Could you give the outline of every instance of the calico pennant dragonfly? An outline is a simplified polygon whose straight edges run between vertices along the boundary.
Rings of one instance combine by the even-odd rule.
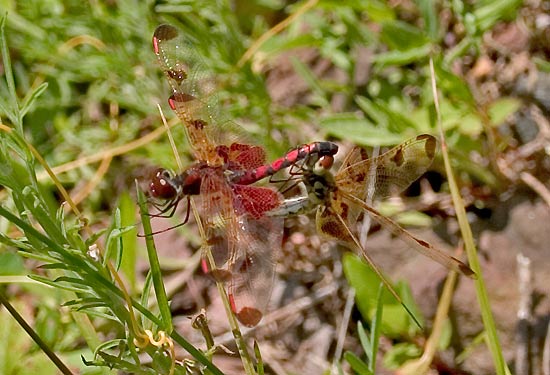
[[[474,272],[464,263],[434,247],[429,243],[415,237],[392,220],[380,213],[366,202],[379,200],[400,193],[427,171],[435,156],[437,145],[436,137],[424,134],[404,142],[376,158],[369,159],[364,149],[356,147],[349,152],[338,172],[334,175],[329,171],[334,157],[330,155],[318,159],[313,156],[300,165],[292,168],[290,173],[301,180],[305,185],[309,195],[289,199],[268,214],[287,216],[316,210],[316,223],[318,232],[327,237],[340,242],[349,247],[360,251],[374,270],[398,300],[399,298],[363,248],[354,232],[362,213],[366,213],[392,233],[406,242],[409,246],[446,267],[471,277],[475,277]]]
[[[214,113],[217,107],[212,78],[193,46],[184,40],[173,26],[161,25],[154,31],[153,48],[172,89],[169,104],[185,126],[190,146],[197,161],[182,173],[175,175],[164,169],[157,170],[149,185],[149,194],[162,202],[157,205],[161,213],[171,215],[181,200],[187,200],[187,213],[184,222],[189,218],[190,198],[195,195],[200,201],[200,215],[204,230],[202,269],[218,281],[225,282],[232,310],[243,325],[254,326],[261,320],[269,299],[274,273],[273,256],[282,243],[283,218],[264,215],[283,202],[283,196],[274,189],[249,185],[314,154],[319,158],[336,154],[337,146],[329,142],[318,142],[296,148],[271,164],[265,164],[265,151],[260,147],[249,144],[241,140],[239,126],[230,121],[223,120]]]

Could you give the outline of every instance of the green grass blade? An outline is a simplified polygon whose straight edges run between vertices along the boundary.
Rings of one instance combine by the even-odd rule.
[[[12,111],[9,111],[5,114],[10,115],[11,113],[10,120],[16,126],[22,135],[22,130],[21,117],[19,111],[19,107],[17,101],[17,97],[10,56],[7,45],[5,34],[5,27],[7,18],[7,14],[2,17],[0,21],[0,48],[2,55],[4,73],[10,96]]]
[[[59,358],[40,337],[8,301],[3,291],[0,291],[0,304],[4,305],[4,306],[19,324],[38,346],[50,359],[63,374],[68,375],[72,375],[72,373]]]
[[[464,243],[470,267],[477,275],[475,282],[476,293],[480,307],[482,318],[487,334],[488,345],[491,352],[496,374],[501,375],[507,374],[508,370],[504,359],[493,316],[491,310],[488,296],[477,254],[477,250],[474,241],[472,231],[467,219],[463,201],[453,173],[445,139],[441,135],[441,148],[446,172],[450,190],[459,225]],[[432,84],[437,114],[438,125],[441,130],[441,119],[438,102],[438,97],[432,60],[430,60],[430,66],[432,73]]]
[[[173,331],[172,318],[168,301],[162,278],[162,273],[152,233],[153,232],[147,208],[147,201],[143,193],[136,182],[136,187],[138,194],[138,203],[140,208],[140,212],[144,233],[148,257],[151,269],[153,284],[160,312],[162,323],[161,328],[170,334]]]
[[[382,319],[382,312],[384,307],[382,301],[383,295],[385,288],[382,282],[379,285],[377,296],[377,305],[374,317],[372,322],[371,335],[370,341],[372,350],[370,356],[369,370],[374,373],[376,366],[376,361],[378,349],[381,323]]]

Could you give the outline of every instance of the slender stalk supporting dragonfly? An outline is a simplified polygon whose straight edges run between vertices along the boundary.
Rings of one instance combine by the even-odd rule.
[[[207,70],[195,49],[172,25],[161,25],[154,32],[153,49],[173,91],[168,103],[185,126],[188,140],[196,160],[194,164],[180,174],[174,174],[164,169],[158,169],[149,184],[149,193],[154,198],[161,214],[172,215],[181,200],[188,202],[184,223],[188,220],[191,196],[200,199],[199,214],[204,228],[202,269],[217,280],[225,283],[232,310],[243,325],[256,326],[264,314],[271,292],[274,275],[274,255],[282,246],[283,218],[264,215],[283,202],[282,196],[275,188],[248,186],[315,153],[317,159],[337,153],[337,146],[329,142],[318,142],[296,148],[271,164],[265,163],[265,152],[263,148],[247,143],[238,125],[215,114],[217,108],[212,74]]]

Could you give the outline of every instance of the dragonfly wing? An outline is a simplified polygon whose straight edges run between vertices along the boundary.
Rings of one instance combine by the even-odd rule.
[[[232,277],[229,284],[228,293],[231,304],[231,308],[241,323],[250,327],[257,325],[265,313],[270,297],[275,275],[275,267],[274,256],[281,246],[283,231],[283,218],[263,217],[259,219],[252,218],[248,215],[244,215],[239,218],[239,223],[241,230],[238,237],[239,257],[233,261],[231,271]]]
[[[283,217],[265,217],[266,212],[271,210],[279,205],[283,199],[282,195],[274,189],[236,184],[232,186],[234,194],[234,206],[238,219],[238,230],[235,256],[231,263],[231,272],[232,276],[228,290],[232,308],[240,322],[247,326],[256,326],[264,314],[268,304],[275,273],[274,254],[281,249],[283,230]]]
[[[239,213],[246,213],[257,219],[263,217],[267,212],[272,210],[279,206],[284,200],[283,196],[277,191],[270,188],[235,184],[232,186],[236,201],[235,203],[235,207]]]
[[[362,200],[371,199],[382,199],[400,193],[427,171],[433,160],[437,149],[437,142],[435,137],[424,134],[408,140],[374,159],[368,159],[366,153],[360,148],[356,148],[351,151],[335,178],[338,188]]]
[[[266,310],[272,287],[275,269],[273,256],[281,247],[283,231],[283,218],[269,217],[262,215],[280,203],[282,196],[276,191],[268,188],[228,184],[223,174],[209,174],[202,179],[201,194],[203,200],[206,238],[206,242],[211,253],[211,258],[206,250],[203,255],[203,268],[218,281],[225,282],[232,309],[241,323],[247,326],[254,326],[260,321]]]
[[[350,205],[341,198],[337,190],[330,193],[328,204],[319,206],[316,215],[317,232],[343,243],[352,248],[354,247],[354,241],[351,230],[361,211],[356,210],[357,205]]]
[[[216,145],[228,145],[232,143],[246,143],[247,138],[242,128],[233,122],[221,115],[218,99],[216,93],[218,87],[215,72],[207,66],[199,52],[200,50],[188,35],[183,34],[176,27],[164,24],[157,27],[153,36],[153,49],[172,89],[172,94],[169,100],[169,104],[186,127],[188,138],[196,159],[210,162],[212,164],[217,160]]]
[[[264,149],[258,146],[246,144],[233,143],[229,148],[229,152],[230,160],[235,162],[244,170],[248,170],[255,169],[265,164],[266,158],[266,154]]]
[[[214,75],[207,68],[193,43],[174,27],[169,25],[159,25],[155,31],[153,37],[153,49],[172,89],[172,94],[168,103],[186,127],[188,138],[197,160],[211,160],[213,153],[213,141],[209,135],[213,130],[211,124],[218,106],[215,90],[215,84]]]
[[[202,209],[201,216],[203,220],[205,236],[203,240],[204,244],[202,266],[204,271],[219,281],[227,281],[230,277],[230,263],[232,255],[235,252],[234,245],[239,232],[238,223],[236,223],[235,212],[233,204],[233,192],[226,180],[221,169],[209,169],[207,173],[203,173],[200,191],[200,197],[202,201]]]
[[[346,194],[346,200],[355,205],[359,206],[369,214],[370,216],[393,234],[401,239],[415,250],[437,262],[449,269],[454,270],[470,277],[475,277],[475,273],[465,264],[456,258],[451,256],[436,248],[429,243],[415,237],[409,232],[401,227],[391,219],[383,215],[373,208],[366,204],[361,200],[357,198]]]

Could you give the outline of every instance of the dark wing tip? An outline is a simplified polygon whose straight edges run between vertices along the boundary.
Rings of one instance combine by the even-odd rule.
[[[248,327],[253,327],[257,325],[260,321],[262,319],[263,315],[259,310],[252,307],[244,307],[238,312],[235,313],[239,321],[244,325]]]
[[[166,24],[162,24],[157,27],[154,32],[154,37],[158,40],[170,40],[175,38],[178,36],[178,32],[176,28],[173,26]]]

